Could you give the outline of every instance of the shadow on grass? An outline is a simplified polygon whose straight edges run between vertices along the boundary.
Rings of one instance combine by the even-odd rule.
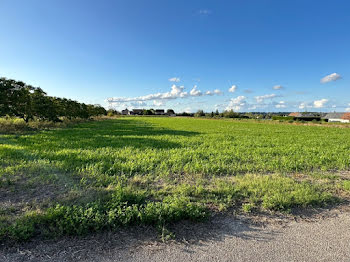
[[[200,223],[185,221],[172,225],[171,229],[176,235],[175,239],[164,243],[160,240],[159,233],[154,227],[147,226],[136,226],[128,228],[121,228],[113,232],[103,232],[81,237],[66,237],[53,240],[37,240],[6,248],[3,249],[6,258],[10,261],[21,261],[23,255],[17,250],[27,250],[32,257],[38,261],[45,261],[46,257],[56,261],[119,261],[120,258],[124,261],[132,261],[136,258],[132,256],[136,251],[146,252],[143,254],[148,254],[159,251],[173,245],[181,252],[190,253],[196,253],[196,247],[205,248],[213,242],[219,242],[223,241],[227,238],[237,238],[246,240],[261,241],[268,241],[274,239],[280,232],[264,230],[263,227],[242,221],[231,217],[220,215],[213,218],[206,222]],[[63,252],[63,250],[69,250],[69,252]]]
[[[17,137],[16,144],[24,145],[28,148],[39,149],[50,149],[54,150],[71,149],[95,149],[107,147],[117,148],[132,147],[142,149],[148,148],[163,149],[180,148],[181,144],[163,139],[157,139],[157,137],[166,136],[175,136],[188,137],[200,134],[195,132],[179,130],[175,130],[154,126],[139,120],[117,119],[115,120],[110,120],[91,122],[78,125],[72,128],[53,130],[41,132],[36,135]]]
[[[131,153],[135,149],[169,149],[182,147],[180,143],[160,138],[164,136],[171,136],[180,137],[197,135],[199,133],[179,130],[173,130],[151,125],[143,121],[132,119],[116,119],[83,123],[67,128],[32,133],[28,135],[14,135],[0,136],[0,185],[0,208],[10,209],[14,206],[18,206],[15,215],[23,213],[26,206],[35,205],[40,205],[44,202],[55,202],[61,200],[61,196],[73,189],[79,188],[79,192],[83,193],[80,182],[83,175],[77,171],[89,164],[102,163],[104,170],[109,175],[108,171],[112,166],[114,162],[121,163],[127,160],[125,156],[106,156],[102,159],[100,154],[93,154],[95,150],[106,148],[120,148],[131,147]],[[124,171],[118,165],[110,171],[111,175],[117,176]],[[83,150],[93,150],[91,155],[82,154]],[[86,199],[85,195],[77,194],[77,198]],[[57,151],[68,150],[57,155]],[[92,191],[87,191],[90,196]],[[129,158],[132,159],[132,153]]]

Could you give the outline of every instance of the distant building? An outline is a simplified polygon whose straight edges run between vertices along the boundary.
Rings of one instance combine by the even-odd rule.
[[[129,115],[130,113],[130,112],[126,107],[126,109],[121,111],[122,115]]]
[[[165,110],[163,109],[156,109],[155,111],[155,115],[164,115],[165,114]]]
[[[133,109],[132,112],[133,115],[143,115],[143,111],[145,110],[142,109]]]
[[[293,112],[291,113],[287,116],[296,117],[301,117],[301,113],[297,112]]]
[[[292,117],[296,120],[310,121],[315,120],[320,121],[322,117],[320,113],[304,112],[293,112],[288,115],[288,116]]]
[[[346,123],[350,123],[350,113],[340,113],[335,112],[331,113],[328,113],[322,118],[329,122],[335,122]]]
[[[344,115],[342,117],[343,120],[348,120],[350,123],[350,112],[346,112],[348,113],[344,113]]]

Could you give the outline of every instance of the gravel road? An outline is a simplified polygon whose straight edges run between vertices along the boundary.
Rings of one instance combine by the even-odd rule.
[[[176,239],[165,243],[160,242],[155,229],[143,228],[126,229],[113,233],[105,233],[83,238],[66,238],[58,240],[43,240],[9,248],[4,246],[0,248],[0,261],[103,261],[107,262],[118,261],[138,261],[142,262],[155,261],[273,261],[350,261],[350,212],[333,211],[329,214],[313,219],[303,219],[299,221],[292,221],[277,223],[255,223],[229,216],[217,217],[206,223],[200,224],[184,223],[175,227]]]

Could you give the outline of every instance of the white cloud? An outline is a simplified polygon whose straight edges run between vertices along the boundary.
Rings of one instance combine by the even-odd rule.
[[[269,94],[261,96],[256,96],[255,98],[258,104],[259,103],[265,102],[263,101],[266,99],[271,99],[277,96],[276,94]]]
[[[286,108],[286,104],[285,101],[280,101],[279,103],[274,106],[277,108]]]
[[[110,104],[119,105],[123,103],[128,103],[135,102],[140,104],[138,105],[142,105],[141,102],[154,100],[152,101],[158,101],[155,103],[160,103],[161,100],[174,100],[174,99],[190,97],[190,96],[195,97],[206,95],[219,95],[223,93],[221,91],[217,89],[213,91],[208,91],[204,94],[200,91],[196,85],[195,85],[189,93],[185,91],[184,90],[184,86],[178,86],[174,84],[173,84],[170,91],[169,92],[161,93],[149,94],[149,95],[134,97],[120,97],[108,98],[107,100]]]
[[[311,106],[307,103],[305,102],[301,102],[303,103],[300,103],[298,107],[300,108],[298,109],[303,109],[309,108],[313,107]]]
[[[190,95],[193,96],[202,96],[202,92],[201,91],[197,89],[197,85],[194,85],[194,86],[190,92]]]
[[[170,82],[180,82],[180,78],[176,77],[175,77],[168,79]]]
[[[218,89],[216,89],[212,92],[217,95],[221,95],[223,93]]]
[[[153,105],[158,106],[163,106],[164,104],[164,102],[163,101],[155,100],[153,101]]]
[[[237,89],[237,86],[236,85],[232,85],[228,90],[230,93],[234,93]]]
[[[143,96],[128,98],[122,97],[108,98],[107,100],[108,102],[112,102],[119,103],[124,102],[143,101],[156,100],[169,99],[173,99],[187,97],[189,93],[185,92],[184,93],[184,88],[185,87],[181,86],[172,85],[171,90],[170,92],[160,93],[151,94]]]
[[[315,100],[313,103],[314,108],[323,108],[328,101],[330,100],[327,99],[323,99],[319,100]]]
[[[223,93],[218,89],[213,90],[215,91],[207,91],[206,90],[205,95],[210,96],[216,95],[220,95]]]
[[[316,100],[311,103],[304,102],[300,103],[298,107],[299,107],[299,109],[316,108],[321,108],[325,107],[325,105],[330,101],[327,99],[319,99],[321,100]],[[333,105],[332,107],[334,107]]]
[[[322,83],[327,83],[333,81],[335,81],[341,79],[341,76],[340,75],[336,73],[333,73],[324,77],[319,81]]]
[[[237,111],[241,110],[245,105],[246,107],[246,97],[244,96],[239,96],[235,98],[233,98],[231,99],[227,107],[226,106],[226,110],[230,110]]]
[[[279,90],[284,88],[284,87],[280,85],[276,85],[272,88],[275,90]]]

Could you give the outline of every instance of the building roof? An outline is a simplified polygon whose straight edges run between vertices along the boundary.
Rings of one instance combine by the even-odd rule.
[[[321,117],[319,113],[309,112],[293,112],[289,114],[289,116],[303,118],[319,118]]]
[[[345,113],[334,112],[333,113],[329,113],[324,116],[325,119],[342,119],[342,117],[344,114]]]
[[[289,114],[289,116],[296,117],[301,117],[302,116],[301,113],[297,112],[293,112]]]
[[[345,112],[341,118],[342,119],[346,120],[350,120],[350,112],[346,113]]]

